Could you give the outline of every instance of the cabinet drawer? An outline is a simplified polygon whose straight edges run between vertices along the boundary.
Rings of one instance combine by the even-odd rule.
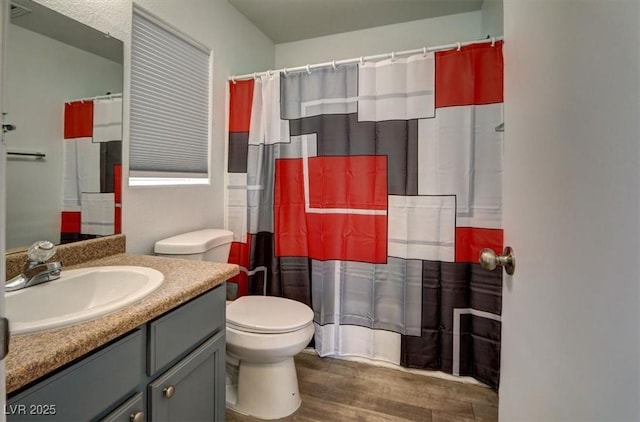
[[[155,422],[168,421],[211,421],[224,420],[225,402],[225,332],[223,331],[207,341],[152,383],[148,387],[150,410],[150,420]]]
[[[224,328],[225,321],[226,291],[223,284],[149,324],[149,344],[148,375],[152,375],[186,353],[189,349],[217,331]]]
[[[144,411],[143,401],[143,397],[142,393],[138,393],[115,410],[102,420],[102,422],[130,422],[134,420],[135,415]],[[142,414],[142,420],[147,420]]]
[[[88,421],[94,418],[102,411],[116,404],[138,387],[140,383],[140,377],[144,370],[144,336],[140,329],[128,336],[41,382],[35,386],[11,398],[6,408],[7,420],[12,421],[40,420],[47,421]]]

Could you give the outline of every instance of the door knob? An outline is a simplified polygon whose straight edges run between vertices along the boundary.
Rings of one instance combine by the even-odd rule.
[[[511,247],[508,246],[504,248],[503,255],[498,255],[491,249],[486,248],[481,250],[479,258],[479,262],[482,268],[486,270],[491,271],[499,266],[503,266],[508,275],[513,275],[515,270],[515,258]]]

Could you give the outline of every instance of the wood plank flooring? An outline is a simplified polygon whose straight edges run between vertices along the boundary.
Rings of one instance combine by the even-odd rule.
[[[485,387],[440,379],[351,361],[318,357],[314,354],[302,353],[295,358],[302,404],[296,413],[281,420],[286,421],[320,421],[324,422],[361,421],[395,421],[470,422],[474,421],[493,422],[498,420],[498,395],[493,391]],[[225,419],[229,422],[250,422],[259,420],[227,410]]]

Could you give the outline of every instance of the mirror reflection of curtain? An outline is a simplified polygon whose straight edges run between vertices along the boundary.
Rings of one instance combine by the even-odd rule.
[[[481,247],[502,250],[501,198],[502,134],[494,130],[502,121],[502,43],[467,46],[460,49],[296,73],[265,75],[254,80],[230,82],[228,188],[228,226],[235,236],[229,261],[240,265],[244,271],[230,282],[230,296],[257,294],[284,296],[304,302],[315,310],[315,349],[320,356],[359,356],[422,369],[435,369],[459,375],[471,375],[496,388],[499,380],[502,271],[484,272],[476,262]]]
[[[63,210],[61,214],[61,243],[87,239],[121,232],[121,197],[120,193],[121,167],[122,98],[108,98],[74,101],[65,104],[64,123],[64,169]]]

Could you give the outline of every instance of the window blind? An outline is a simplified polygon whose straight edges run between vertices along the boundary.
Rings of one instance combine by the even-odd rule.
[[[190,177],[208,177],[210,56],[211,52],[166,29],[138,11],[134,9],[132,31],[130,130],[129,174],[133,177],[140,176],[171,177],[177,174]]]

